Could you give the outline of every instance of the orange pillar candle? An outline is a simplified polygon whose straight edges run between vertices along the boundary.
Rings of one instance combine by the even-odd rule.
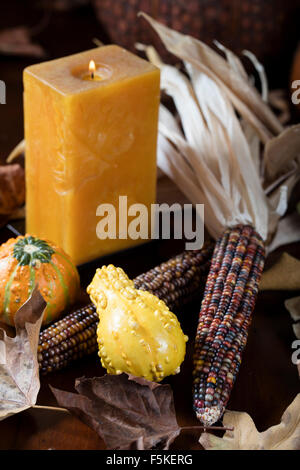
[[[126,248],[142,241],[127,239],[111,239],[101,240],[97,237],[96,228],[99,218],[96,214],[97,207],[102,203],[111,204],[115,207],[118,221],[119,196],[127,196],[128,205],[137,203],[146,205],[150,214],[150,205],[155,202],[156,180],[156,149],[159,100],[159,70],[148,62],[117,46],[111,45],[28,67],[24,72],[24,95],[26,158],[26,232],[39,237],[50,239],[64,249],[78,265],[103,255]],[[90,61],[94,61],[92,72],[88,68]]]

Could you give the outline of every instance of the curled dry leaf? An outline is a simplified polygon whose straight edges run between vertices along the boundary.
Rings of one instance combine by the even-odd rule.
[[[299,321],[300,319],[300,297],[294,297],[285,301],[285,305],[288,310],[289,311],[291,316],[294,321]]]
[[[106,375],[102,377],[88,378],[81,378],[76,380],[75,387],[77,394],[64,391],[50,387],[60,405],[66,408],[97,432],[104,441],[108,449],[148,449],[158,446],[166,450],[180,432],[176,418],[172,391],[170,386],[157,384],[125,374],[120,375]]]
[[[286,308],[289,312],[292,318],[295,322],[293,325],[293,330],[297,338],[300,339],[300,296],[298,296],[286,300],[285,302],[285,306]]]
[[[287,90],[283,89],[276,89],[269,92],[269,102],[272,107],[273,108],[278,111],[279,115],[278,118],[280,122],[284,125],[288,123],[289,122],[291,118],[290,105],[290,99],[288,95]]]
[[[39,368],[37,360],[37,349],[42,318],[46,303],[36,287],[28,300],[17,312],[15,317],[16,333],[15,337],[9,337],[3,329],[0,329],[0,421],[11,415],[22,411],[33,406],[36,402],[37,395],[40,387],[39,376]]]
[[[0,31],[0,53],[11,55],[26,56],[38,57],[40,58],[45,56],[45,52],[43,48],[39,45],[32,42],[28,28],[22,26],[14,28],[7,29]]]
[[[7,163],[12,163],[12,161],[13,161],[20,158],[25,158],[25,139],[23,139],[23,140],[19,142],[15,148],[11,151],[6,160]]]
[[[258,432],[252,419],[247,413],[241,412],[227,411],[224,416],[223,423],[225,427],[234,426],[234,431],[226,431],[225,435],[221,438],[208,433],[203,433],[200,438],[201,445],[207,450],[300,450],[300,394],[298,394],[294,400],[284,413],[279,424],[271,427],[262,433]]]
[[[296,291],[300,289],[300,260],[292,256],[285,252],[283,252],[268,269],[265,270],[262,277],[260,285],[260,290],[285,290],[289,291],[296,290]]]
[[[12,213],[18,208],[24,204],[25,200],[25,184],[24,169],[18,164],[8,165],[0,166],[0,215],[9,215]]]
[[[292,168],[292,165],[296,165],[294,160],[299,156],[300,140],[300,126],[299,124],[292,126],[287,128],[280,134],[269,141],[266,145],[264,151],[264,160],[266,168],[266,180],[273,180],[284,171],[288,168]]]

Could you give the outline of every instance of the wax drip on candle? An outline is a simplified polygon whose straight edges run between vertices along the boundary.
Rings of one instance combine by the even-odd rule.
[[[94,79],[95,69],[96,71],[96,66],[94,60],[91,60],[89,63],[89,67],[90,75],[92,80]]]

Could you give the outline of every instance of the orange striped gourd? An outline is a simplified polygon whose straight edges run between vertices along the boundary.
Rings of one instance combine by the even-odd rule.
[[[10,239],[0,247],[0,321],[13,326],[15,314],[19,308],[29,297],[36,284],[47,303],[42,324],[46,324],[58,318],[63,311],[74,302],[79,289],[79,275],[77,270],[70,258],[64,251],[49,241],[39,239],[29,235]]]

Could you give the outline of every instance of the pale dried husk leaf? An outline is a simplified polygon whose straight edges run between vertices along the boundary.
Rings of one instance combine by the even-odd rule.
[[[183,61],[187,75],[176,68],[163,63],[153,47],[139,45],[139,49],[145,51],[150,61],[161,69],[161,87],[174,101],[180,120],[181,127],[171,113],[162,106],[160,112],[158,149],[158,165],[194,204],[201,203],[205,204],[205,223],[211,235],[216,238],[227,228],[238,223],[253,225],[265,241],[270,242],[276,233],[279,219],[285,214],[291,192],[297,182],[298,176],[295,148],[290,149],[284,165],[279,166],[275,155],[276,164],[272,163],[273,155],[281,144],[286,142],[285,134],[277,135],[284,130],[278,119],[267,104],[268,88],[264,68],[248,50],[244,52],[254,64],[262,83],[262,98],[257,92],[238,57],[218,42],[218,47],[224,52],[226,60],[200,41],[176,32],[160,24],[148,16],[143,14],[159,35],[167,49]],[[268,143],[263,160],[260,149],[261,143]],[[287,167],[287,158],[290,163]]]
[[[264,161],[266,177],[266,181],[273,181],[282,175],[282,172],[286,172],[287,169],[292,170],[295,165],[295,159],[300,156],[300,124],[295,125],[287,128],[277,137],[268,142],[265,147],[264,154]]]
[[[286,300],[285,302],[285,306],[288,310],[293,320],[296,321],[300,320],[300,296],[296,297],[294,297]]]
[[[298,296],[286,300],[285,302],[285,306],[287,310],[288,310],[290,314],[292,319],[296,322],[292,325],[295,336],[299,339],[300,339],[300,296]]]
[[[300,324],[299,322],[292,325],[292,326],[294,333],[296,337],[296,338],[300,339]],[[299,370],[300,363],[298,363],[298,368]],[[300,371],[299,374],[300,376]]]
[[[247,50],[243,50],[243,55],[249,58],[258,73],[260,79],[261,85],[261,96],[263,101],[267,103],[268,101],[268,92],[269,94],[268,87],[268,83],[264,67],[263,66],[252,52]]]
[[[168,51],[172,53],[184,61],[188,62],[201,71],[219,85],[222,90],[230,99],[241,115],[255,127],[263,139],[267,141],[272,135],[276,135],[283,130],[282,126],[268,106],[263,103],[256,89],[246,82],[242,78],[239,74],[234,73],[227,61],[213,50],[202,42],[192,37],[182,34],[170,29],[156,21],[148,15],[144,13],[140,13],[151,25],[158,34]]]
[[[276,110],[278,115],[278,120],[284,125],[286,125],[291,119],[291,115],[289,103],[289,96],[286,90],[284,89],[274,89],[269,92],[269,104],[270,104],[272,108]]]
[[[221,438],[208,433],[203,433],[200,438],[201,445],[207,450],[300,450],[300,394],[298,394],[290,405],[283,414],[279,424],[271,427],[262,433],[258,432],[252,419],[248,414],[244,412],[226,411],[223,420],[224,427],[233,427],[234,431],[226,431],[225,435]]]
[[[18,143],[16,147],[11,151],[6,160],[7,163],[11,163],[14,160],[22,155],[25,155],[25,140],[23,139],[22,141]]]
[[[267,252],[268,254],[280,247],[288,244],[293,243],[299,242],[300,238],[300,215],[297,213],[293,213],[285,216],[278,221],[277,229],[275,235],[270,243],[267,247]]]

